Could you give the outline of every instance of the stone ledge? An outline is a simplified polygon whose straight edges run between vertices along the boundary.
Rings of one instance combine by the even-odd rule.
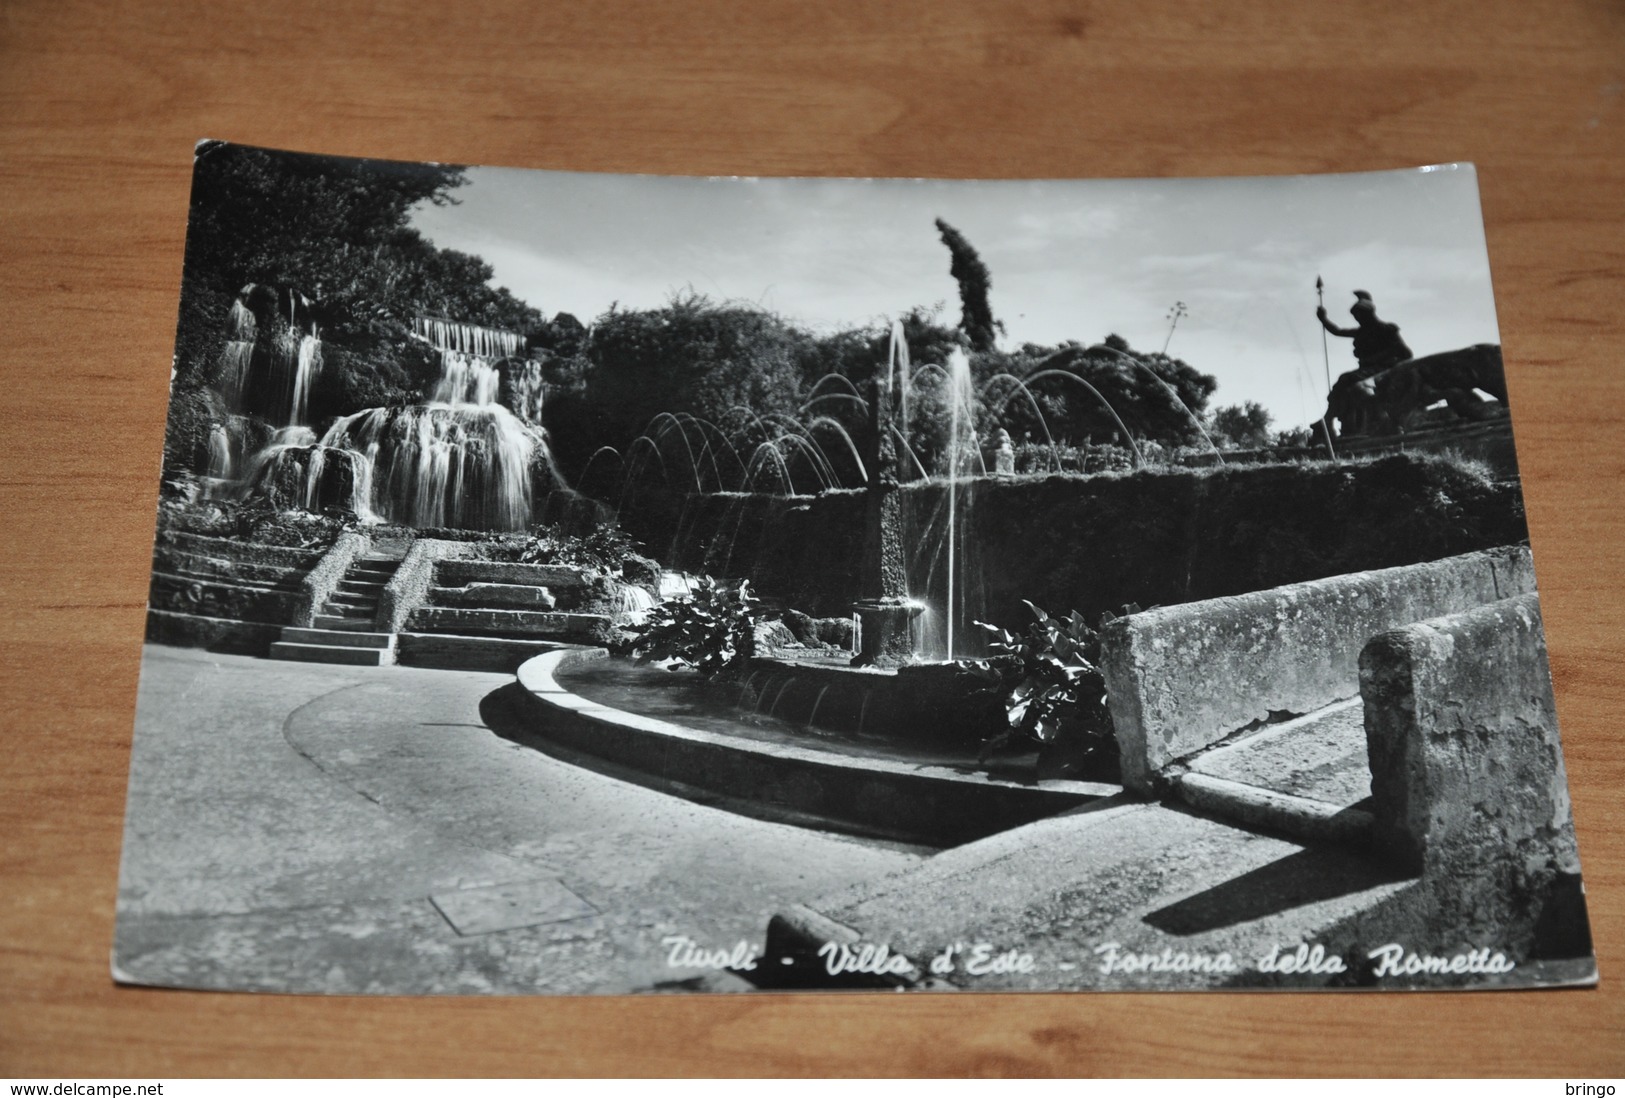
[[[331,546],[301,580],[298,597],[294,607],[294,625],[302,627],[311,627],[322,606],[338,589],[353,561],[368,550],[371,541],[364,535],[353,531],[345,531],[339,535]]]
[[[201,648],[208,651],[262,657],[269,653],[271,645],[279,639],[282,629],[281,625],[218,618],[153,608],[148,608],[145,637],[148,642],[176,647]]]
[[[1096,802],[1119,791],[1106,783],[1057,780],[1025,785],[933,765],[844,755],[818,748],[765,743],[689,727],[610,707],[575,694],[556,681],[556,672],[578,661],[607,658],[602,649],[573,649],[535,657],[519,667],[518,678],[536,716],[535,737],[539,747],[585,765],[609,763],[615,776],[688,799],[763,819],[934,846],[964,842]]]
[[[154,572],[151,577],[149,591],[150,609],[207,617],[279,625],[292,624],[300,591],[292,588],[269,588],[218,582]]]
[[[404,666],[444,669],[489,671],[513,674],[526,661],[536,656],[559,649],[562,645],[557,641],[437,634],[400,633],[396,638],[396,662]]]
[[[472,609],[426,606],[413,611],[408,620],[408,631],[495,636],[519,639],[527,638],[565,640],[589,644],[603,644],[611,640],[614,632],[611,619],[606,615],[516,610]]]
[[[1360,665],[1376,817],[1386,841],[1418,867],[1445,866],[1458,873],[1464,858],[1474,863],[1510,856],[1520,862],[1547,860],[1562,871],[1579,872],[1568,792],[1538,597],[1529,594],[1387,632],[1372,639],[1362,652]]]
[[[399,632],[404,629],[413,612],[422,606],[430,591],[438,568],[447,560],[468,551],[466,543],[420,538],[410,546],[394,574],[381,591],[374,621],[380,632]]]
[[[1109,624],[1102,633],[1102,666],[1126,784],[1144,793],[1155,793],[1160,769],[1277,712],[1305,713],[1359,693],[1359,653],[1371,636],[1385,630],[1535,590],[1533,570],[1527,548],[1508,546],[1422,564],[1357,573],[1133,614]]]
[[[461,587],[473,583],[514,584],[562,589],[586,586],[591,578],[585,570],[570,566],[463,559],[447,559],[439,562],[435,571],[435,585],[447,587]]]

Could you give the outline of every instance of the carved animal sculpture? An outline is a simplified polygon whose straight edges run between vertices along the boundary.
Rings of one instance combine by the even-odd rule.
[[[1494,410],[1475,390],[1490,394],[1506,407],[1507,393],[1501,348],[1495,344],[1479,344],[1456,350],[1414,359],[1391,368],[1375,376],[1375,398],[1383,416],[1399,430],[1404,430],[1414,414],[1442,400],[1461,418],[1469,420],[1483,419]]]
[[[1495,414],[1495,406],[1484,400],[1475,390],[1490,394],[1506,406],[1507,396],[1503,362],[1499,344],[1479,344],[1456,350],[1412,359],[1377,372],[1351,371],[1339,377],[1328,398],[1327,417],[1338,424],[1338,434],[1347,437],[1382,435],[1402,432],[1416,413],[1442,400],[1462,419],[1479,420]]]

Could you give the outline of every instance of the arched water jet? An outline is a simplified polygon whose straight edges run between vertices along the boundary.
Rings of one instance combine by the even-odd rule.
[[[844,375],[832,372],[824,375],[814,382],[808,391],[808,399],[799,410],[804,410],[813,400],[822,399],[818,392],[819,388],[827,381],[834,381],[845,385],[848,390],[848,394],[828,394],[832,395],[847,395],[867,405],[855,383]]]
[[[819,396],[805,402],[798,410],[803,413],[809,410],[812,406],[828,401],[845,401],[855,403],[866,413],[868,409],[868,402],[859,397],[843,393],[828,393]]]
[[[735,446],[720,427],[708,420],[686,412],[676,413],[679,419],[699,431],[704,439],[701,451],[701,459],[708,459],[719,491],[726,490],[726,485],[717,461],[717,454],[724,448],[742,477],[744,473],[744,465]]]
[[[692,443],[681,420],[673,413],[662,412],[652,418],[646,430],[646,436],[650,430],[656,432],[651,437],[661,442],[671,430],[675,429],[683,443],[684,453],[688,459],[690,472],[694,482],[695,491],[700,493],[704,490],[698,463],[696,459]]]
[[[983,399],[987,400],[986,393],[996,382],[1005,381],[1013,382],[1014,388],[998,404],[996,409],[989,408],[995,419],[1000,418],[1011,400],[1018,392],[1025,397],[1043,433],[1050,450],[1052,463],[1056,471],[1060,470],[1061,464],[1057,447],[1041,409],[1025,382],[1008,373],[1001,373],[989,379],[983,386]]]
[[[1099,401],[1111,417],[1130,448],[1136,468],[1143,466],[1143,457],[1130,432],[1110,403],[1093,385],[1079,375],[1063,369],[1052,368],[1037,372],[1025,380],[1029,386],[1048,377],[1066,379],[1082,386]]]
[[[782,487],[786,494],[796,495],[794,482],[782,454],[774,444],[765,441],[756,448],[747,467],[748,474],[747,487],[755,489],[757,476],[768,458],[772,459],[778,470]]]
[[[1167,392],[1175,405],[1188,416],[1217,458],[1221,465],[1225,464],[1223,455],[1211,438],[1201,420],[1184,402],[1173,387],[1147,364],[1139,359],[1104,344],[1089,348],[1089,354],[1098,351],[1106,351],[1143,370]]]
[[[856,444],[847,430],[840,422],[829,417],[817,417],[808,426],[809,431],[822,427],[832,429],[845,444],[848,452],[857,467],[858,472],[864,483],[868,482],[868,473]]]

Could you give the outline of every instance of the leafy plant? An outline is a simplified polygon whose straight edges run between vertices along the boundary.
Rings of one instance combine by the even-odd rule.
[[[626,627],[627,638],[617,649],[643,662],[658,660],[693,668],[705,678],[744,668],[753,654],[755,617],[759,600],[750,593],[748,580],[734,586],[705,576],[692,594],[663,601],[651,609],[643,622]]]
[[[1029,601],[1025,603],[1036,619],[1024,636],[986,623],[976,623],[987,633],[994,658],[973,663],[969,670],[1002,694],[1007,726],[983,742],[979,760],[985,763],[992,754],[1015,740],[1027,740],[1037,745],[1039,777],[1062,776],[1108,764],[1117,750],[1106,705],[1104,680],[1098,668],[1099,635],[1076,610],[1065,620],[1053,617]]]
[[[539,525],[532,528],[518,557],[519,563],[556,564],[590,568],[603,572],[618,572],[628,557],[636,554],[639,545],[617,525],[605,525],[597,527],[585,535],[575,535],[561,532],[555,527]]]
[[[175,497],[160,499],[159,526],[161,531],[228,538],[255,543],[310,548],[324,548],[332,543],[339,533],[355,524],[333,516],[280,510],[262,497],[255,496],[242,500],[203,501]]]

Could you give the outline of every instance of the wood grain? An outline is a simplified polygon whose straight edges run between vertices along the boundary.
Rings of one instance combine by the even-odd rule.
[[[1624,447],[1625,11],[1615,0],[1304,4],[1297,0],[1036,0],[1008,3],[419,3],[396,0],[242,4],[11,1],[0,7],[0,589],[0,684],[5,700],[0,756],[0,1074],[47,1076],[654,1073],[1205,1074],[1621,1074],[1625,1067],[1625,759],[1617,718],[1625,692],[1620,640],[1625,621]],[[1478,163],[1536,555],[1603,983],[1599,991],[1401,995],[1020,995],[478,1000],[328,999],[115,989],[107,974],[124,792],[193,141],[206,135],[284,148],[413,159],[638,172],[970,176],[1160,176],[1374,169],[1459,159]]]

